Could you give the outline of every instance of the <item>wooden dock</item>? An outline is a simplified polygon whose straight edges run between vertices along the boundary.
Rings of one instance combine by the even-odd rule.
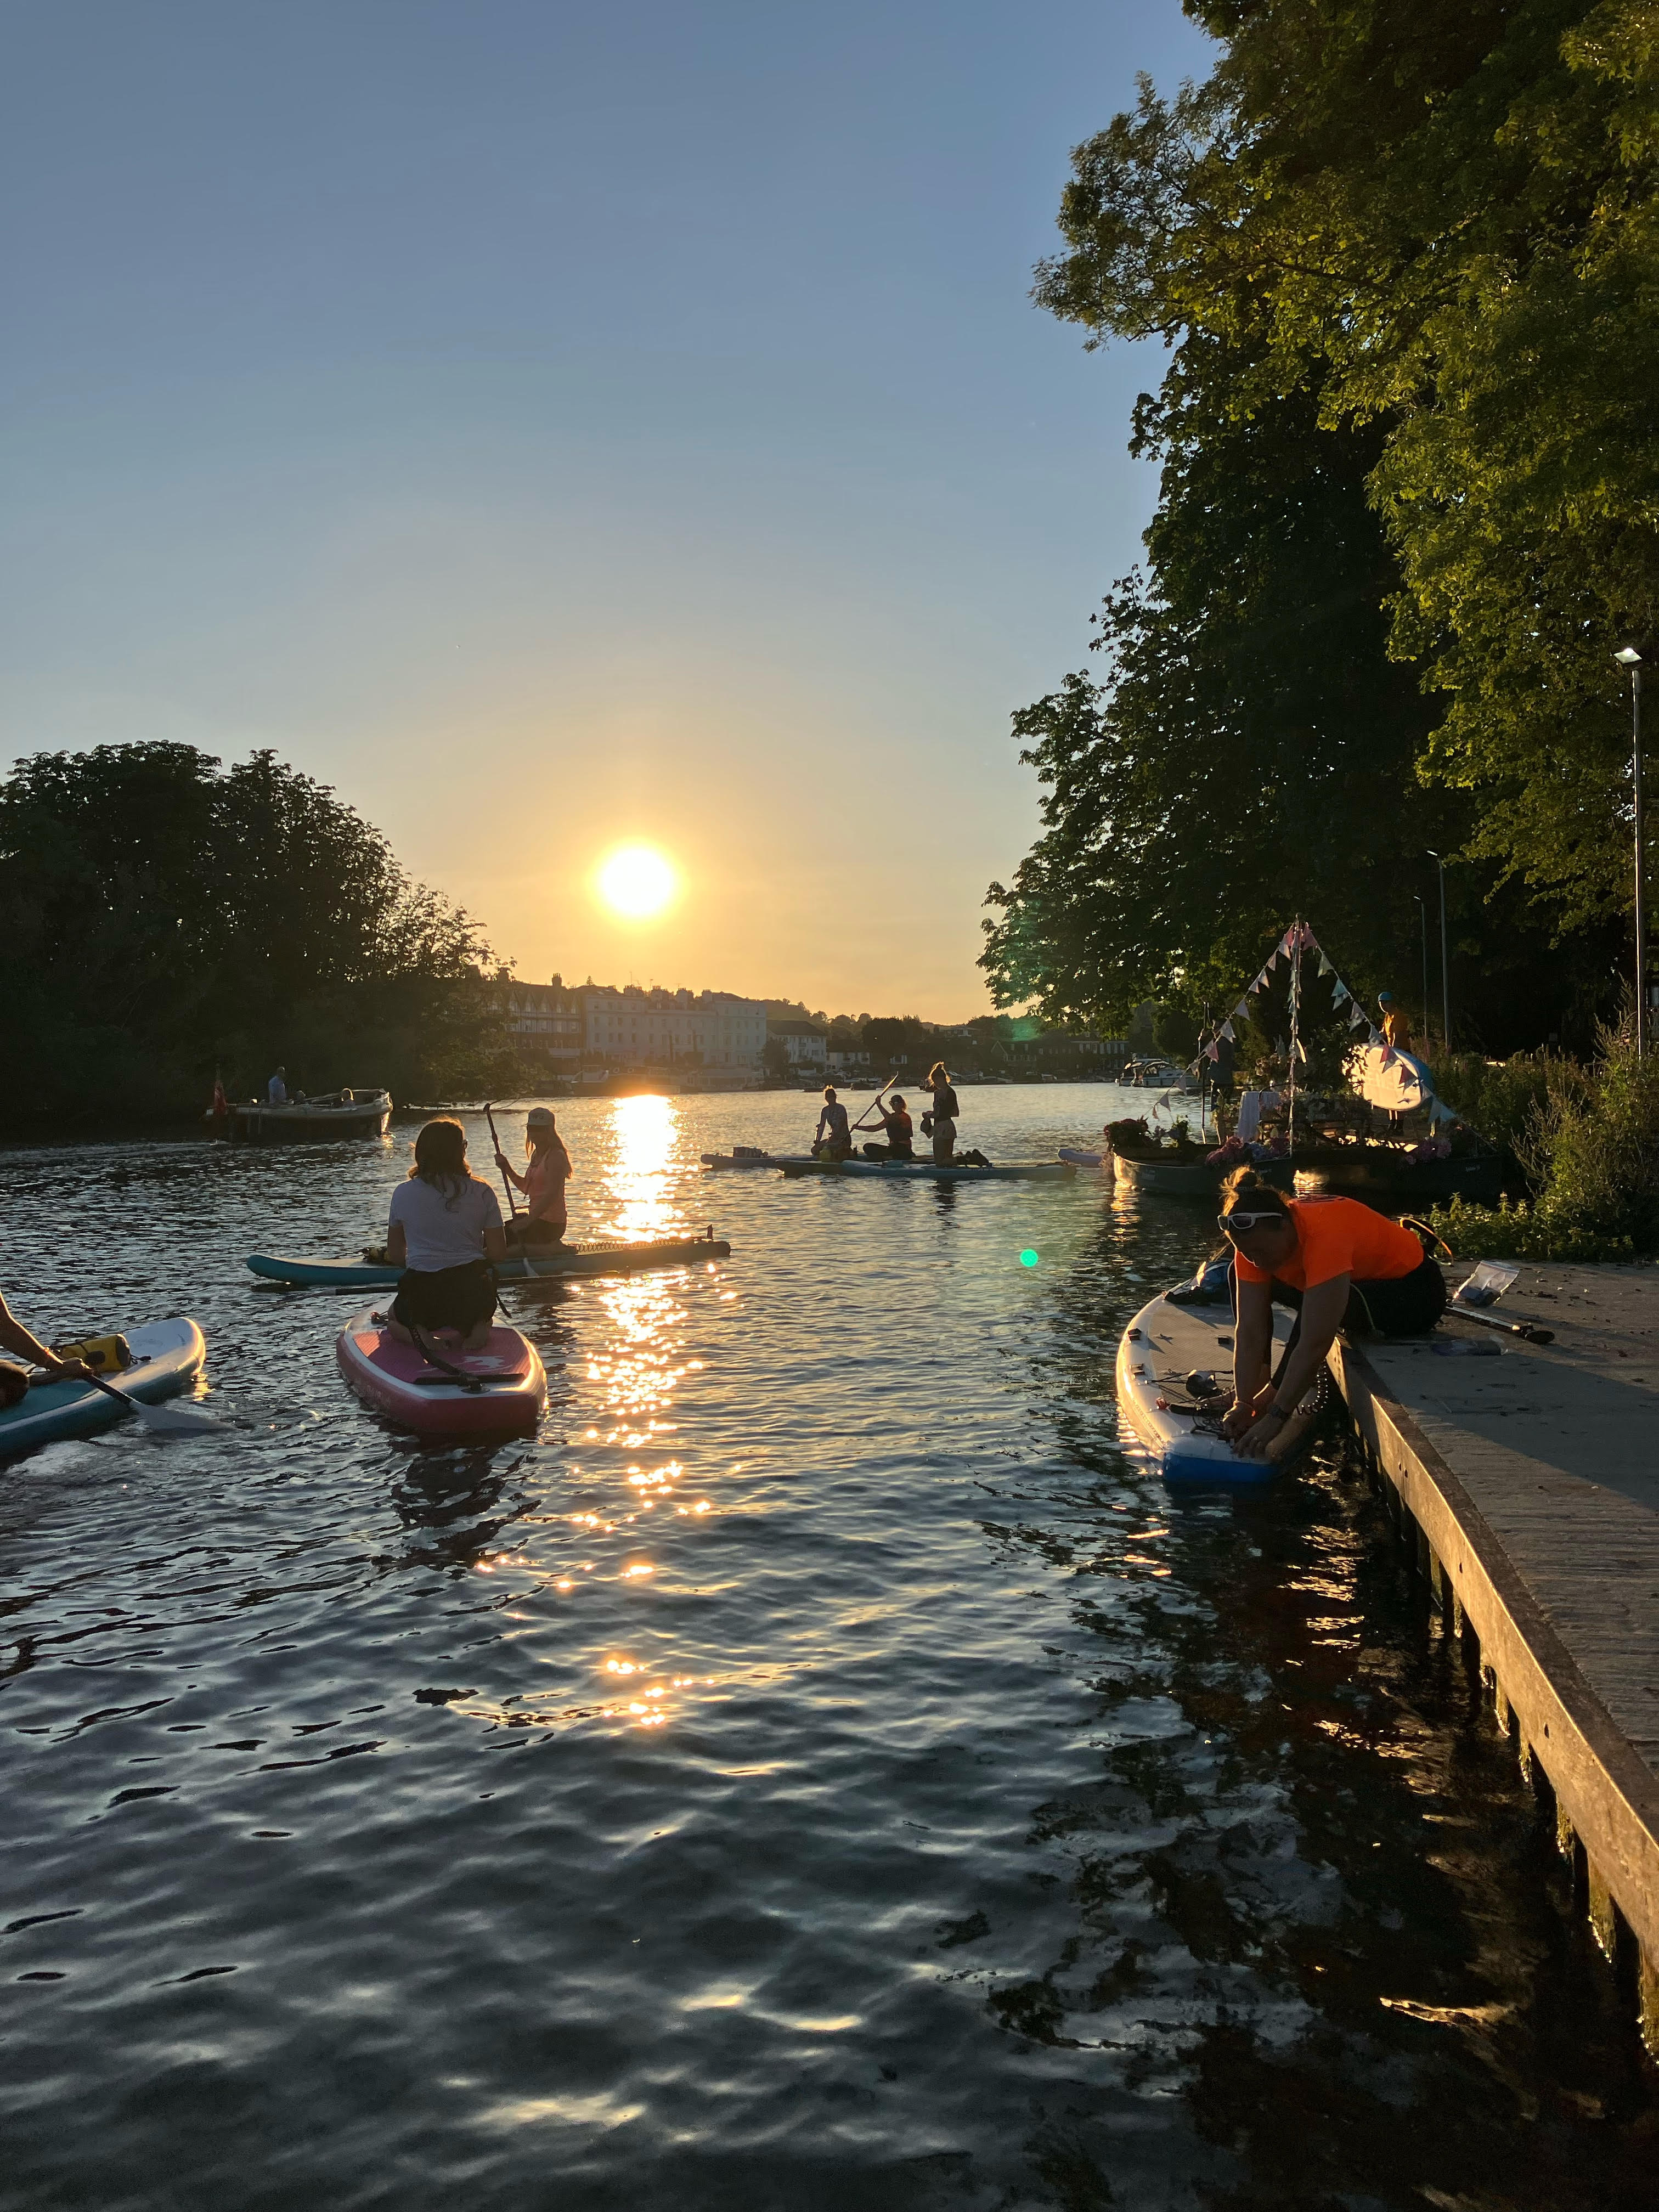
[[[1659,1267],[1526,1267],[1498,1315],[1553,1329],[1557,1341],[1540,1347],[1450,1318],[1431,1340],[1334,1347],[1330,1361],[1374,1465],[1393,1492],[1449,1632],[1476,1641],[1497,1723],[1555,1801],[1557,1832],[1603,1951],[1637,1982],[1644,2040],[1659,2057]]]

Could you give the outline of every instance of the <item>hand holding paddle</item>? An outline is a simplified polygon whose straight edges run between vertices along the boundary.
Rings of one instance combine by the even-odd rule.
[[[501,1150],[500,1142],[494,1121],[491,1102],[485,1102],[483,1109],[494,1145],[495,1158],[509,1205],[509,1218],[515,1218],[518,1212],[512,1183],[507,1174],[507,1164]]]

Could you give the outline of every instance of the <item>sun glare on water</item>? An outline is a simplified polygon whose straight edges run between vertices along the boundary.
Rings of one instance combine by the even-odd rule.
[[[660,913],[672,900],[679,882],[674,867],[660,852],[646,844],[629,844],[616,849],[601,863],[595,879],[601,899],[614,913],[629,919],[646,919]]]

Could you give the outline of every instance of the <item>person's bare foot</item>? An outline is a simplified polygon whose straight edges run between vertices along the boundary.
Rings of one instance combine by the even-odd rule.
[[[488,1346],[493,1328],[493,1322],[486,1322],[469,1333],[462,1342],[461,1349],[467,1354],[475,1354],[483,1351]]]

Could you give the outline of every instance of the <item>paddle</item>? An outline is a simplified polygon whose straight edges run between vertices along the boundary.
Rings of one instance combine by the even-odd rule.
[[[893,1075],[890,1073],[890,1077],[878,1086],[875,1098],[861,1113],[859,1120],[851,1125],[853,1130],[859,1130],[870,1126],[867,1116],[872,1112],[879,1112],[882,1098],[891,1087],[894,1080]]]
[[[1553,1332],[1533,1324],[1509,1322],[1475,1310],[1453,1297],[1446,1310],[1448,1314],[1455,1314],[1461,1318],[1500,1332],[1512,1334],[1533,1343],[1547,1344],[1554,1340]]]
[[[192,1408],[165,1404],[152,1406],[112,1387],[98,1376],[90,1372],[84,1378],[123,1409],[136,1415],[143,1427],[155,1434],[199,1435],[222,1433],[228,1425],[214,1416]]]
[[[504,1168],[501,1171],[501,1178],[509,1205],[509,1218],[516,1218],[518,1211],[512,1184]],[[491,1102],[485,1102],[483,1109],[489,1128],[494,1149],[499,1158],[501,1152],[500,1142],[493,1119]]]

